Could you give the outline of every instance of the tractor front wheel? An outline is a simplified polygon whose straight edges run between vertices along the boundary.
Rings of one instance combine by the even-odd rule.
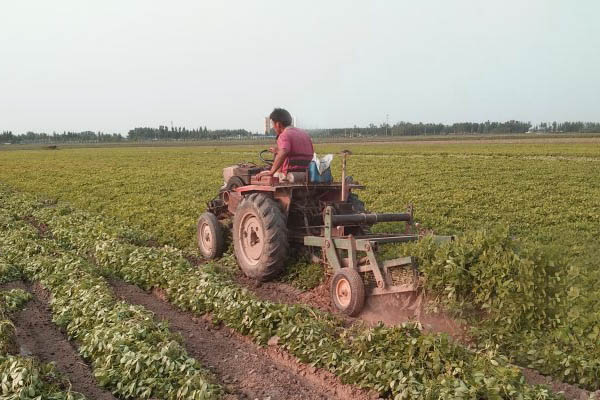
[[[199,217],[197,224],[197,243],[200,251],[204,258],[211,260],[220,257],[223,253],[225,247],[223,230],[221,225],[214,214],[206,212]]]
[[[282,270],[287,257],[289,248],[285,216],[275,201],[270,197],[262,193],[253,193],[244,199],[237,208],[233,221],[233,238],[235,255],[239,265],[246,276],[262,281],[270,280],[279,274]]]
[[[364,284],[360,275],[354,268],[342,268],[335,272],[331,281],[330,292],[334,305],[339,311],[349,316],[355,316],[359,314],[364,306],[365,296],[365,289]]]

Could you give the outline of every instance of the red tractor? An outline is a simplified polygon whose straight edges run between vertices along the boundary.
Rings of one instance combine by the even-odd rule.
[[[345,150],[342,154],[342,182],[310,183],[308,171],[288,174],[288,180],[283,181],[271,176],[255,176],[266,168],[251,164],[238,164],[224,169],[224,184],[217,197],[208,203],[207,211],[200,216],[197,226],[197,238],[199,249],[206,259],[220,258],[225,248],[223,225],[220,221],[229,221],[236,259],[242,271],[249,277],[262,281],[270,280],[281,273],[291,246],[306,246],[311,250],[321,249],[321,260],[333,270],[330,292],[335,307],[345,314],[352,316],[357,315],[363,307],[366,295],[376,295],[416,291],[418,284],[417,266],[412,256],[385,261],[378,260],[376,253],[379,244],[405,242],[418,240],[418,233],[394,234],[370,233],[371,225],[380,222],[402,221],[407,224],[406,232],[415,232],[412,212],[388,214],[378,214],[366,213],[364,205],[352,191],[365,188],[346,174],[346,156],[351,153]],[[264,158],[265,150],[258,155],[268,167],[273,161]]]

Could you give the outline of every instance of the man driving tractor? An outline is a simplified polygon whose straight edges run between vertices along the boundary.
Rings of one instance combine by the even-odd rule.
[[[197,222],[197,241],[200,252],[207,259],[220,258],[226,249],[225,231],[229,230],[235,258],[242,271],[247,277],[260,281],[271,280],[283,271],[291,246],[320,251],[320,260],[334,272],[330,282],[330,294],[334,305],[339,311],[351,316],[359,315],[364,305],[364,297],[418,291],[420,281],[415,257],[408,256],[380,261],[376,254],[379,244],[418,241],[421,236],[413,220],[412,206],[404,213],[368,213],[355,192],[365,187],[346,177],[346,158],[349,152],[345,150],[342,157],[342,172],[340,181],[326,181],[306,179],[305,168],[312,167],[313,145],[307,133],[292,126],[292,117],[285,109],[275,108],[269,117],[277,136],[277,147],[258,153],[265,166],[252,163],[237,164],[223,168],[224,184]],[[406,233],[370,233],[371,226],[380,222],[400,222],[405,224]],[[270,151],[275,154],[274,161],[264,159],[263,154]],[[448,236],[434,238],[439,241],[453,240]]]
[[[271,124],[277,135],[277,146],[269,149],[275,156],[273,163],[270,169],[260,173],[259,176],[266,176],[271,175],[276,177],[283,181],[290,180],[287,174],[298,171],[304,171],[309,165],[312,160],[314,151],[312,141],[309,135],[303,130],[292,126],[292,116],[287,110],[280,108],[275,108],[270,115]]]

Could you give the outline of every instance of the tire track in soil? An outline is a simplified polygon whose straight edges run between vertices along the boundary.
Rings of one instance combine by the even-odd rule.
[[[247,277],[239,270],[233,277],[234,282],[240,287],[244,287],[254,293],[258,298],[278,303],[282,303],[291,305],[296,304],[305,304],[329,313],[336,313],[336,311],[332,305],[329,294],[329,278],[325,279],[323,283],[313,289],[304,291],[284,282],[278,281],[273,281],[261,282]],[[348,321],[353,321],[357,318],[351,318],[347,317]],[[347,318],[338,314],[343,318]]]
[[[88,399],[107,400],[117,399],[108,391],[99,386],[90,367],[80,356],[75,346],[51,319],[51,309],[49,305],[49,294],[38,284],[28,284],[21,282],[14,282],[2,286],[2,291],[17,288],[27,291],[33,295],[33,299],[26,304],[24,309],[13,314],[11,318],[16,328],[16,340],[22,356],[33,356],[45,363],[54,362],[58,370],[68,378],[72,385],[71,390],[84,394]]]
[[[295,358],[273,346],[261,348],[247,338],[232,331],[228,328],[213,325],[207,317],[199,318],[187,312],[180,311],[166,301],[163,293],[158,290],[148,293],[137,287],[117,279],[108,280],[117,297],[132,304],[141,305],[155,313],[156,318],[167,321],[171,330],[180,334],[183,339],[185,347],[189,354],[213,372],[229,393],[228,398],[277,400],[282,399],[354,399],[358,400],[377,399],[377,394],[365,391],[349,385],[342,384],[333,374],[298,362]]]

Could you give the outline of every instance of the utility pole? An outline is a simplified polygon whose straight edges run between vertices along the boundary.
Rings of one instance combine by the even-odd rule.
[[[386,136],[388,136],[389,119],[389,114],[386,114]]]

